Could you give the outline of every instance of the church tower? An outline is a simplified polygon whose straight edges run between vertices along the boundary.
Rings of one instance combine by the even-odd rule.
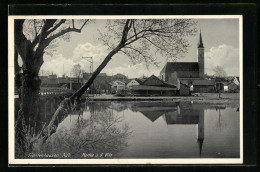
[[[204,68],[205,70],[204,65],[204,47],[202,39],[201,31],[200,30],[200,35],[198,45],[197,49],[198,47],[198,53],[197,51],[198,55],[198,60],[199,70],[199,74],[200,78],[204,78]]]

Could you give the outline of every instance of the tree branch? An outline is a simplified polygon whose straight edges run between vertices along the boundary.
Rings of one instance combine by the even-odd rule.
[[[58,22],[60,23],[58,23],[52,28],[48,30],[47,35],[48,35],[54,31],[60,26],[64,23],[65,23],[65,21],[67,20],[63,19]]]
[[[74,21],[74,19],[72,19],[72,24],[73,28],[75,28]]]
[[[34,39],[36,39],[38,32],[37,31],[35,19],[33,21],[34,27],[35,35]]]
[[[89,20],[90,19],[86,20],[80,28],[81,31],[85,25]]]
[[[57,33],[49,37],[50,38],[45,39],[44,44],[44,48],[45,48],[49,45],[51,41],[69,32],[75,32],[80,33],[85,25],[89,20],[86,20],[84,23],[79,29],[75,28],[70,28],[70,27],[60,31],[60,32]]]
[[[134,20],[132,20],[133,24],[134,34],[135,32],[135,37],[137,40],[137,35],[135,25]]]
[[[126,24],[125,22],[124,28],[122,34],[122,36],[120,44],[124,45],[126,43],[129,30],[130,30],[130,27],[128,26],[130,21],[130,19],[127,19]]]
[[[49,32],[47,32],[53,25],[57,20],[49,19],[47,19],[41,31],[38,43],[39,43],[39,45],[44,41],[48,34],[47,33]]]
[[[14,42],[15,40],[15,45],[16,49],[20,55],[23,60],[25,56],[25,46],[27,49],[27,45],[28,47],[30,40],[29,42],[23,33],[23,25],[25,20],[23,19],[16,19],[14,22],[14,28],[15,26],[14,30],[15,38]]]

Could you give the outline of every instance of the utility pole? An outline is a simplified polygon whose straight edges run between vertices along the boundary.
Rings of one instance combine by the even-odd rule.
[[[93,74],[93,57],[82,57],[82,58],[87,60],[89,63],[90,61],[90,74]],[[91,93],[93,93],[94,85],[95,81],[94,79],[91,91]],[[89,58],[91,60],[88,60]]]

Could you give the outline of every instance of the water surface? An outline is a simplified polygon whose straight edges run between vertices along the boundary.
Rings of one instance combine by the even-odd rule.
[[[161,102],[91,102],[82,104],[79,112],[71,114],[61,121],[56,133],[48,140],[46,149],[52,152],[70,152],[74,158],[89,158],[81,156],[83,152],[90,157],[92,153],[102,155],[95,158],[103,158],[104,154],[109,153],[109,158],[239,158],[239,152],[240,148],[239,139],[240,134],[239,131],[239,109],[222,106],[209,105],[185,103]]]

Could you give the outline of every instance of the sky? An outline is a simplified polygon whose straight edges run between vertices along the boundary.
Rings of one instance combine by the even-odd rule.
[[[103,45],[99,38],[99,31],[104,30],[106,20],[97,20],[84,27],[81,33],[72,33],[70,41],[58,40],[59,45],[56,49],[56,52],[51,56],[44,53],[44,63],[41,68],[40,75],[44,74],[44,71],[52,72],[60,76],[64,73],[68,76],[72,75],[71,70],[73,65],[80,64],[86,72],[90,72],[90,63],[82,57],[93,57],[94,65],[94,70],[96,69],[108,53],[107,47]],[[222,66],[229,76],[239,76],[239,19],[193,19],[197,21],[197,29],[201,30],[203,42],[205,49],[205,73],[210,74],[214,74],[212,69],[216,66]],[[133,64],[130,61],[128,57],[119,53],[112,57],[112,59],[107,66],[103,69],[102,73],[107,73],[107,75],[114,75],[118,73],[124,74],[130,78],[135,78],[153,75],[158,76],[161,70],[168,60],[162,56],[157,56],[158,67],[150,65],[148,69],[145,63]],[[199,32],[197,32],[195,36],[190,37],[188,40],[191,46],[188,48],[188,52],[176,61],[191,62],[197,62],[197,44],[199,37]]]

